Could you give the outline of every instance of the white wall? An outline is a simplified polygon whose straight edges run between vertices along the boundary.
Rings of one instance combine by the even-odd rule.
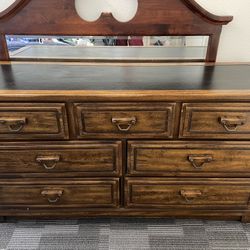
[[[16,1],[14,0],[0,0],[0,12],[4,10],[8,7],[14,2]]]
[[[233,15],[234,17],[233,22],[226,26],[224,26],[221,38],[218,54],[218,61],[227,61],[231,62],[233,61],[250,62],[250,0],[196,0],[198,3],[214,14],[221,15]],[[0,11],[4,9],[16,0],[0,0]]]

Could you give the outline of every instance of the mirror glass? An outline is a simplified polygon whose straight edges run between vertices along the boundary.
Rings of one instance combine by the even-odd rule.
[[[183,60],[200,61],[204,61],[206,56],[208,41],[208,36],[103,36],[67,37],[33,36],[8,36],[6,37],[10,55],[11,58],[16,60],[27,59],[53,60],[58,59],[58,60],[101,61],[176,61]]]

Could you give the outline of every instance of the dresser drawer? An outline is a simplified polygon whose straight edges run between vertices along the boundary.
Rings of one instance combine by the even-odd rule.
[[[20,174],[28,176],[43,176],[47,177],[58,176],[117,176],[121,174],[122,163],[121,148],[121,142],[96,142],[91,142],[53,143],[48,144],[32,143],[17,143],[13,145],[9,143],[0,144],[0,176],[12,175],[16,175]]]
[[[64,208],[71,207],[93,207],[93,208],[115,207],[119,207],[119,181],[116,177],[112,179],[73,179],[69,180],[59,179],[51,181],[45,180],[19,179],[21,180],[0,180],[0,209],[7,207],[25,207],[29,208],[36,207],[42,208],[43,207],[60,207]]]
[[[181,142],[177,141],[171,142],[165,141],[128,141],[128,174],[132,175],[157,176],[211,176],[226,177],[230,176],[235,177],[250,177],[250,142],[221,142],[219,143],[215,141],[207,142]]]
[[[124,138],[122,137],[129,138],[141,137],[148,138],[173,138],[173,131],[175,115],[175,104],[171,103],[93,103],[83,104],[79,103],[74,105],[74,113],[76,117],[75,121],[76,125],[76,133],[78,138]]]
[[[250,139],[250,103],[183,103],[180,133],[180,138],[204,138],[211,139],[209,138],[220,139]]]
[[[132,207],[155,208],[167,207],[172,208],[182,207],[194,209],[225,208],[235,209],[247,208],[250,196],[250,179],[176,179],[170,178],[166,179],[138,178],[126,178],[126,186],[125,188],[126,192],[125,197],[126,207],[132,208]]]
[[[41,103],[0,103],[0,139],[9,140],[15,140],[22,139],[26,140],[35,139],[68,139],[68,129],[66,113],[64,104],[59,104],[55,103],[51,104]]]

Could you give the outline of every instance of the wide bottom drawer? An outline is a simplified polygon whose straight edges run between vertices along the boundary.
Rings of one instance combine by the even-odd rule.
[[[194,179],[158,178],[126,178],[125,195],[125,206],[128,208],[142,207],[140,208],[168,208],[179,207],[194,209],[206,209],[215,208],[222,209],[220,208],[238,209],[247,208],[250,196],[250,179],[241,179],[237,178],[235,179],[210,179],[206,178]]]
[[[119,178],[102,178],[100,179],[77,179],[67,180],[61,179],[51,180],[34,180],[30,179],[28,180],[24,179],[16,180],[0,180],[0,210],[9,207],[24,207],[28,209],[34,207],[44,208],[55,207],[61,207],[65,208],[69,207],[94,208],[114,208],[119,207]]]

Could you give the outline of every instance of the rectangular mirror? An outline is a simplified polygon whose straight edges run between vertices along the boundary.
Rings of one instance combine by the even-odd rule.
[[[205,61],[209,36],[119,36],[98,36],[72,37],[66,36],[62,37],[40,36],[20,36],[8,35],[6,38],[11,60],[58,60],[81,61],[160,61]]]

